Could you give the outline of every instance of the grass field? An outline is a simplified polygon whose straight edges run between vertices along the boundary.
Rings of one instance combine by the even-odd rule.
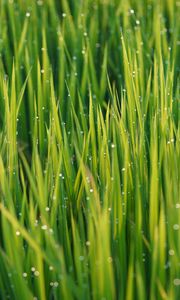
[[[37,0],[0,0],[0,300],[135,300],[180,300],[180,173],[179,81],[180,59],[180,1],[170,0]]]

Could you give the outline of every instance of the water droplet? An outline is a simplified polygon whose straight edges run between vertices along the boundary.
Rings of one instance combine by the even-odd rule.
[[[16,231],[16,235],[19,236],[20,236],[20,231]]]
[[[30,17],[30,12],[26,12],[26,17]]]
[[[82,261],[84,260],[84,256],[79,256],[79,260]]]
[[[55,288],[58,287],[59,283],[58,282],[54,282],[54,286]]]
[[[108,257],[108,262],[111,263],[112,263],[113,260],[112,257]]]
[[[34,274],[37,278],[40,274],[39,271],[35,271]]]
[[[173,282],[175,286],[179,286],[180,284],[180,279],[179,278],[175,278]]]
[[[48,228],[46,224],[44,225],[43,226],[42,224],[41,229],[46,230],[48,229],[46,228]]]
[[[168,253],[169,253],[170,256],[173,256],[175,252],[174,251],[173,249],[170,249]]]
[[[38,226],[38,220],[35,220],[35,222],[34,226]]]
[[[38,0],[37,3],[37,5],[42,6],[43,5],[43,1],[42,0]]]
[[[35,272],[36,268],[35,270],[35,267],[32,267],[31,270],[33,272]]]
[[[25,278],[27,277],[27,273],[25,271],[23,274],[24,279]]]
[[[100,48],[101,47],[100,43],[96,43],[96,48]]]
[[[174,230],[179,230],[179,225],[178,224],[174,224],[173,227]]]

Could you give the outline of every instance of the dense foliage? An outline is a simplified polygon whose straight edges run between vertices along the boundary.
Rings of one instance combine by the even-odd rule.
[[[180,210],[179,187],[180,163],[179,92],[179,70],[180,52],[179,29],[180,1],[169,0],[39,0],[0,0],[0,299],[23,300],[39,299],[70,300],[134,300],[180,300]]]

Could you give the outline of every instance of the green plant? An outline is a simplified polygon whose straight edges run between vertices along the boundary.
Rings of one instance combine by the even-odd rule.
[[[179,27],[178,16],[180,3],[174,0],[130,0],[63,1],[0,0],[0,271],[0,299],[68,299],[120,300],[143,299],[158,300],[180,299],[180,245],[179,161],[180,157],[179,100]]]

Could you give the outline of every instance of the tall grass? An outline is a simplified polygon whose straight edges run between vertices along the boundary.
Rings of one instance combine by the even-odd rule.
[[[173,0],[123,0],[70,1],[43,0],[34,1],[12,0],[6,1],[0,0],[0,7],[0,279],[0,299],[23,300],[47,299],[142,300],[180,300],[180,218],[179,177],[180,173],[179,83],[179,16],[180,2]]]

